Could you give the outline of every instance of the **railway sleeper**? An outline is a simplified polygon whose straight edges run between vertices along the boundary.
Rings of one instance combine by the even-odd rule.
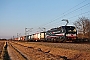
[[[24,54],[12,45],[10,44],[21,56],[26,60],[28,60],[28,59],[25,54]]]

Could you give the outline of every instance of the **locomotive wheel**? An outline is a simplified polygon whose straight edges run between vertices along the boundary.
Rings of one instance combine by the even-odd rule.
[[[57,42],[56,39],[53,39],[53,42]]]
[[[61,42],[66,42],[66,40],[65,36],[62,36],[60,40],[58,41]]]
[[[64,39],[63,41],[65,44],[66,40],[66,39]]]

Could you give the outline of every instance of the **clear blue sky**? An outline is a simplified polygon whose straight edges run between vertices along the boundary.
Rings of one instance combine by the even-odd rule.
[[[33,33],[37,31],[40,31],[40,29],[38,29],[39,27],[44,28],[42,27],[46,28],[46,30],[53,27],[58,27],[62,25],[65,25],[66,22],[60,20],[64,19],[68,19],[69,21],[69,25],[73,25],[73,21],[74,23],[78,18],[79,17],[85,16],[86,17],[90,18],[90,0],[0,0],[0,38],[12,38],[10,37],[15,36],[16,38],[17,33],[21,33],[21,35],[24,35],[25,31],[25,27],[29,28],[33,28],[33,31],[30,33]],[[81,14],[83,13],[85,13],[85,14]],[[84,12],[89,12],[87,13]]]

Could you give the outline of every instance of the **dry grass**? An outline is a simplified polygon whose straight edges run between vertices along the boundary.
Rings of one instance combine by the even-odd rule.
[[[71,46],[76,48],[71,48],[69,45],[69,44],[64,45],[66,46],[65,48],[63,44],[60,45],[62,45],[61,49],[60,47],[56,47],[59,45],[55,46],[51,44],[51,45],[46,44],[48,45],[46,45],[42,43],[43,44],[38,43],[40,44],[36,43],[23,43],[19,42],[17,43],[25,46],[32,47],[35,49],[36,49],[40,48],[42,51],[46,52],[51,51],[49,53],[54,55],[55,56],[60,55],[61,56],[65,56],[69,59],[74,60],[90,60],[90,54],[89,50],[87,51],[82,51],[80,50],[88,47],[90,47],[89,45],[83,47],[82,45],[78,44],[75,46],[74,45],[76,44],[71,44],[73,45]],[[19,48],[20,48],[20,47],[19,46]],[[39,57],[40,57],[40,56],[39,55]]]
[[[4,41],[0,41],[0,57],[1,59],[1,55],[3,48],[5,42]]]

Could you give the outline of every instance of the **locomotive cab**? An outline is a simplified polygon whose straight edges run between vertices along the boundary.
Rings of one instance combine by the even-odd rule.
[[[77,31],[75,27],[73,26],[64,26],[65,32],[65,36],[67,40],[75,40],[77,37]]]

